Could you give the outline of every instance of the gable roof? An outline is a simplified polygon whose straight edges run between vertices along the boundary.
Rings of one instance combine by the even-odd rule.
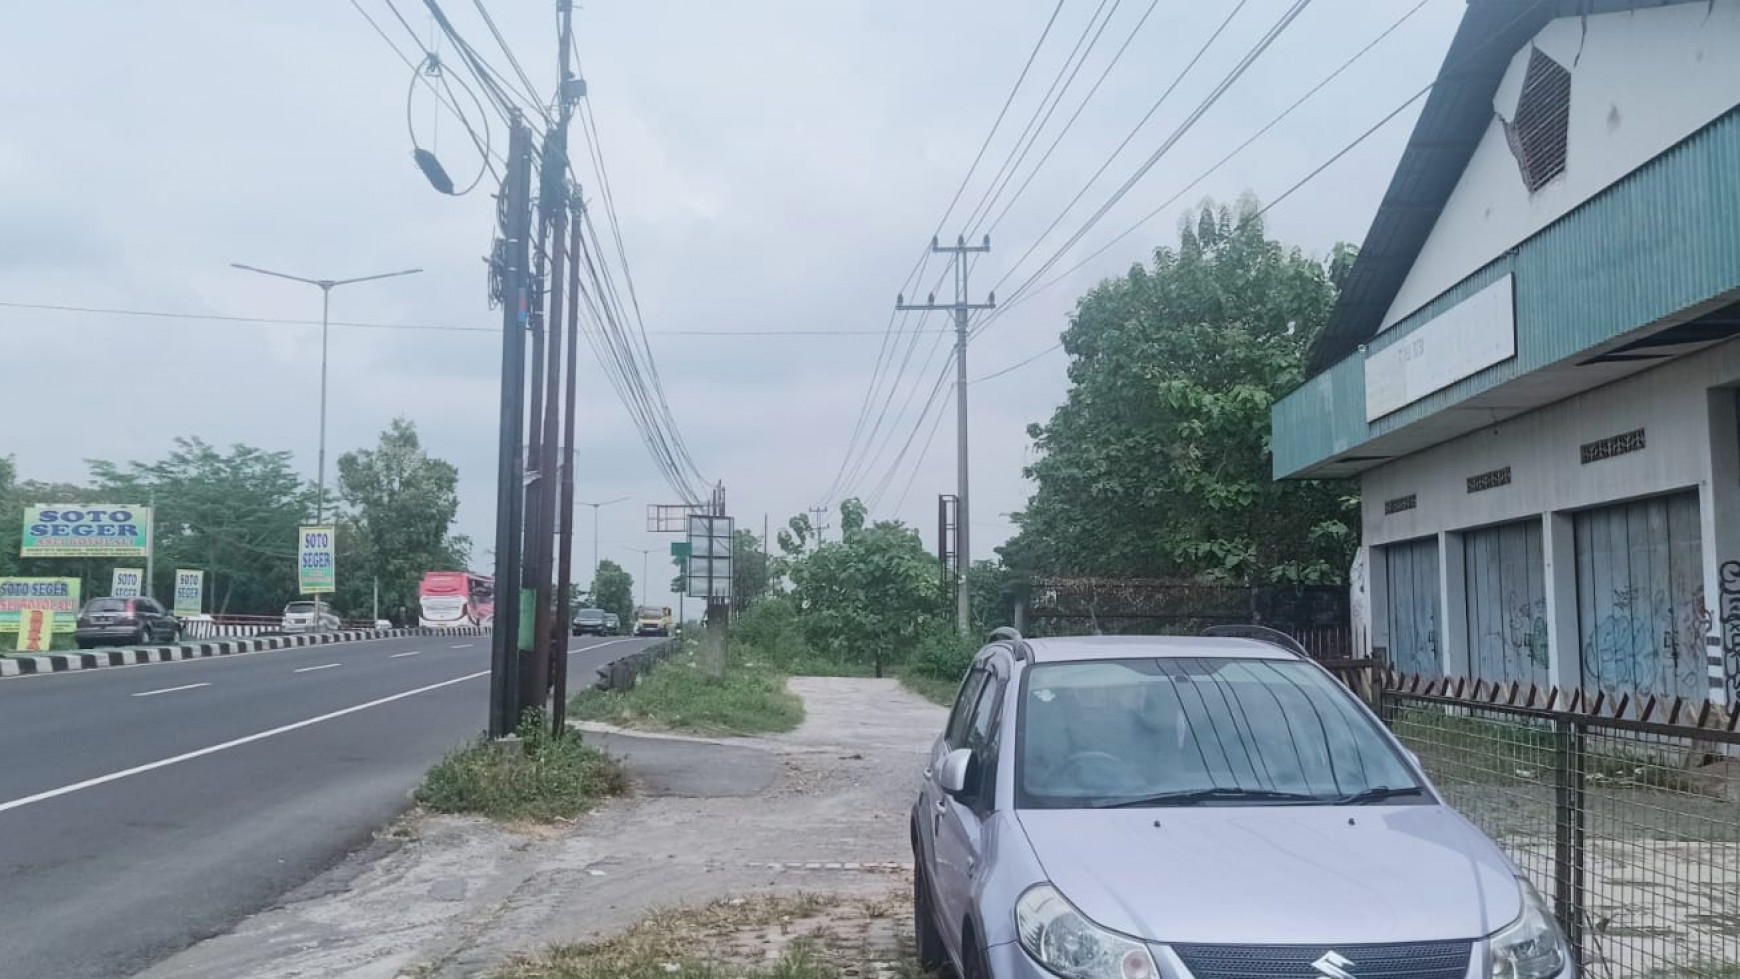
[[[1492,119],[1492,100],[1514,54],[1550,21],[1559,17],[1599,14],[1709,0],[1468,0],[1467,9],[1325,328],[1308,354],[1307,376],[1319,374],[1374,337]]]

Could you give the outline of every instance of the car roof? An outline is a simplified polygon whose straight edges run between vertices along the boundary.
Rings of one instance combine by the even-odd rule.
[[[1246,638],[1224,637],[1143,635],[1139,636],[1095,636],[1024,639],[1032,662],[1040,663],[1112,659],[1179,658],[1216,658],[1270,660],[1291,660],[1299,658],[1294,652],[1271,643]]]

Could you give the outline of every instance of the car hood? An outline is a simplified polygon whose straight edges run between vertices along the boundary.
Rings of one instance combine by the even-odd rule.
[[[1246,944],[1346,944],[1471,939],[1490,934],[1520,914],[1520,898],[1510,865],[1487,838],[1447,806],[1305,806],[1142,808],[1106,811],[1022,810],[1018,818],[1049,880],[1086,916],[1113,930],[1159,942]]]

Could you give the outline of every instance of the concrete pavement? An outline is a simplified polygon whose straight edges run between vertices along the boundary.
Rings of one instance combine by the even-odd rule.
[[[486,720],[488,637],[415,636],[0,681],[0,882],[0,971],[43,979],[128,976],[204,937],[221,932],[370,842],[375,832],[398,814],[429,764],[478,733]],[[639,639],[575,640],[570,651],[571,688],[589,684],[597,667],[646,644]]]

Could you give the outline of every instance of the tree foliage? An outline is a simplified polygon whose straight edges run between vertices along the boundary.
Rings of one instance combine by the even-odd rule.
[[[1352,488],[1342,483],[1272,480],[1269,411],[1276,398],[1302,381],[1304,352],[1326,322],[1337,293],[1333,281],[1351,261],[1352,248],[1338,246],[1327,265],[1266,237],[1254,201],[1246,198],[1237,211],[1207,204],[1181,230],[1179,245],[1156,250],[1153,265],[1102,283],[1081,299],[1062,340],[1070,357],[1068,398],[1047,423],[1028,428],[1039,457],[1025,471],[1038,485],[1026,509],[1014,517],[1020,532],[1001,552],[1021,572],[1146,577],[1201,577],[1239,582],[1333,583],[1342,580],[1356,542]]]
[[[339,492],[345,510],[338,521],[340,608],[355,613],[369,608],[373,583],[379,580],[381,608],[416,607],[418,583],[428,570],[465,570],[469,559],[470,539],[451,533],[458,511],[457,470],[451,463],[429,456],[422,447],[414,423],[399,417],[380,435],[376,447],[344,453],[338,458]]]
[[[751,531],[739,529],[734,532],[733,549],[733,579],[732,606],[738,612],[747,611],[770,592],[771,563],[760,539]]]
[[[937,564],[915,530],[893,520],[864,525],[862,504],[850,499],[841,505],[842,539],[821,544],[790,565],[789,571],[805,640],[819,653],[880,670],[887,660],[903,658],[923,635],[943,621]]]
[[[631,574],[611,559],[601,559],[597,566],[590,596],[593,606],[617,615],[624,626],[631,625],[634,618],[634,581]]]

